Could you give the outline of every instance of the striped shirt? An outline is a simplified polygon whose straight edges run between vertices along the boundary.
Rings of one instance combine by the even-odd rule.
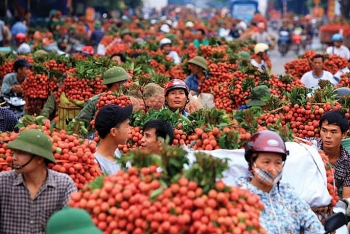
[[[343,145],[341,145],[340,148],[340,153],[339,157],[333,166],[335,170],[334,179],[335,177],[335,184],[337,188],[344,187],[350,187],[350,153],[345,149]],[[314,137],[310,138],[305,138],[308,140],[312,142],[312,140],[316,140],[317,144],[317,148],[323,150],[323,144],[321,139],[319,138]]]
[[[48,175],[47,179],[41,187],[33,200],[31,199],[29,191],[25,184],[22,174],[12,171],[0,172],[0,234],[36,234],[45,233],[45,229],[47,221],[52,214],[66,206],[69,200],[71,193],[78,191],[72,179],[68,175],[51,170],[48,170]]]

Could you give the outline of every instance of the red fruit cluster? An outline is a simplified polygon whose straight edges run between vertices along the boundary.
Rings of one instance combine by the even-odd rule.
[[[215,189],[210,190],[207,194],[203,194],[203,190],[194,182],[182,177],[176,183],[172,183],[167,189],[162,188],[160,180],[160,173],[156,172],[157,166],[152,166],[148,168],[143,168],[139,171],[135,168],[129,168],[128,172],[120,171],[103,179],[103,185],[99,188],[85,187],[80,191],[72,194],[69,206],[86,209],[92,217],[95,224],[105,233],[140,233],[172,233],[176,234],[181,233],[267,233],[259,224],[259,216],[263,206],[259,199],[258,195],[252,194],[247,190],[236,187],[226,187],[222,181],[217,182]]]

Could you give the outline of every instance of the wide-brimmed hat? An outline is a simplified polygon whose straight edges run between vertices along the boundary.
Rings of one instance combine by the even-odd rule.
[[[47,223],[46,232],[48,234],[102,234],[103,232],[96,227],[93,222],[91,217],[88,212],[82,209],[78,208],[73,208],[67,207],[53,214],[49,219]]]
[[[188,61],[188,63],[194,64],[199,66],[203,68],[204,70],[208,70],[207,62],[204,58],[200,56],[197,56]]]
[[[265,85],[259,85],[261,86],[254,87],[252,90],[252,94],[251,99],[247,104],[248,107],[255,106],[262,106],[266,105],[266,102],[262,100],[264,97],[268,97],[272,95],[271,94],[268,87]]]
[[[102,83],[103,84],[105,85],[118,82],[124,81],[132,77],[121,67],[113,67],[109,69],[103,74],[104,79]]]

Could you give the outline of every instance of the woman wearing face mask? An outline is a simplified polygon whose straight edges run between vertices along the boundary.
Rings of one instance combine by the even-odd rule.
[[[259,195],[261,201],[265,207],[260,216],[260,223],[266,230],[270,234],[280,234],[284,233],[299,234],[302,229],[305,234],[310,233],[324,233],[324,229],[317,217],[306,202],[301,199],[288,184],[281,183],[283,168],[288,153],[284,142],[280,136],[276,133],[268,130],[264,130],[253,135],[246,145],[245,152],[245,158],[248,163],[251,174],[248,178],[239,178],[236,182],[237,185],[247,189],[254,193]]]

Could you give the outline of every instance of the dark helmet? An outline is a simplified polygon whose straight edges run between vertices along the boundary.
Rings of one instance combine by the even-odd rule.
[[[264,130],[259,132],[258,132],[251,136],[250,140],[247,143],[245,147],[245,158],[248,163],[252,162],[251,161],[252,154],[255,152],[263,152],[280,153],[282,156],[282,160],[285,161],[287,156],[289,153],[286,148],[285,142],[283,140],[280,135],[272,131],[268,130]]]
[[[166,97],[167,96],[169,91],[175,89],[184,89],[185,91],[186,96],[188,96],[189,92],[188,88],[186,84],[183,80],[177,79],[173,79],[169,81],[166,85],[164,89],[164,93]]]

